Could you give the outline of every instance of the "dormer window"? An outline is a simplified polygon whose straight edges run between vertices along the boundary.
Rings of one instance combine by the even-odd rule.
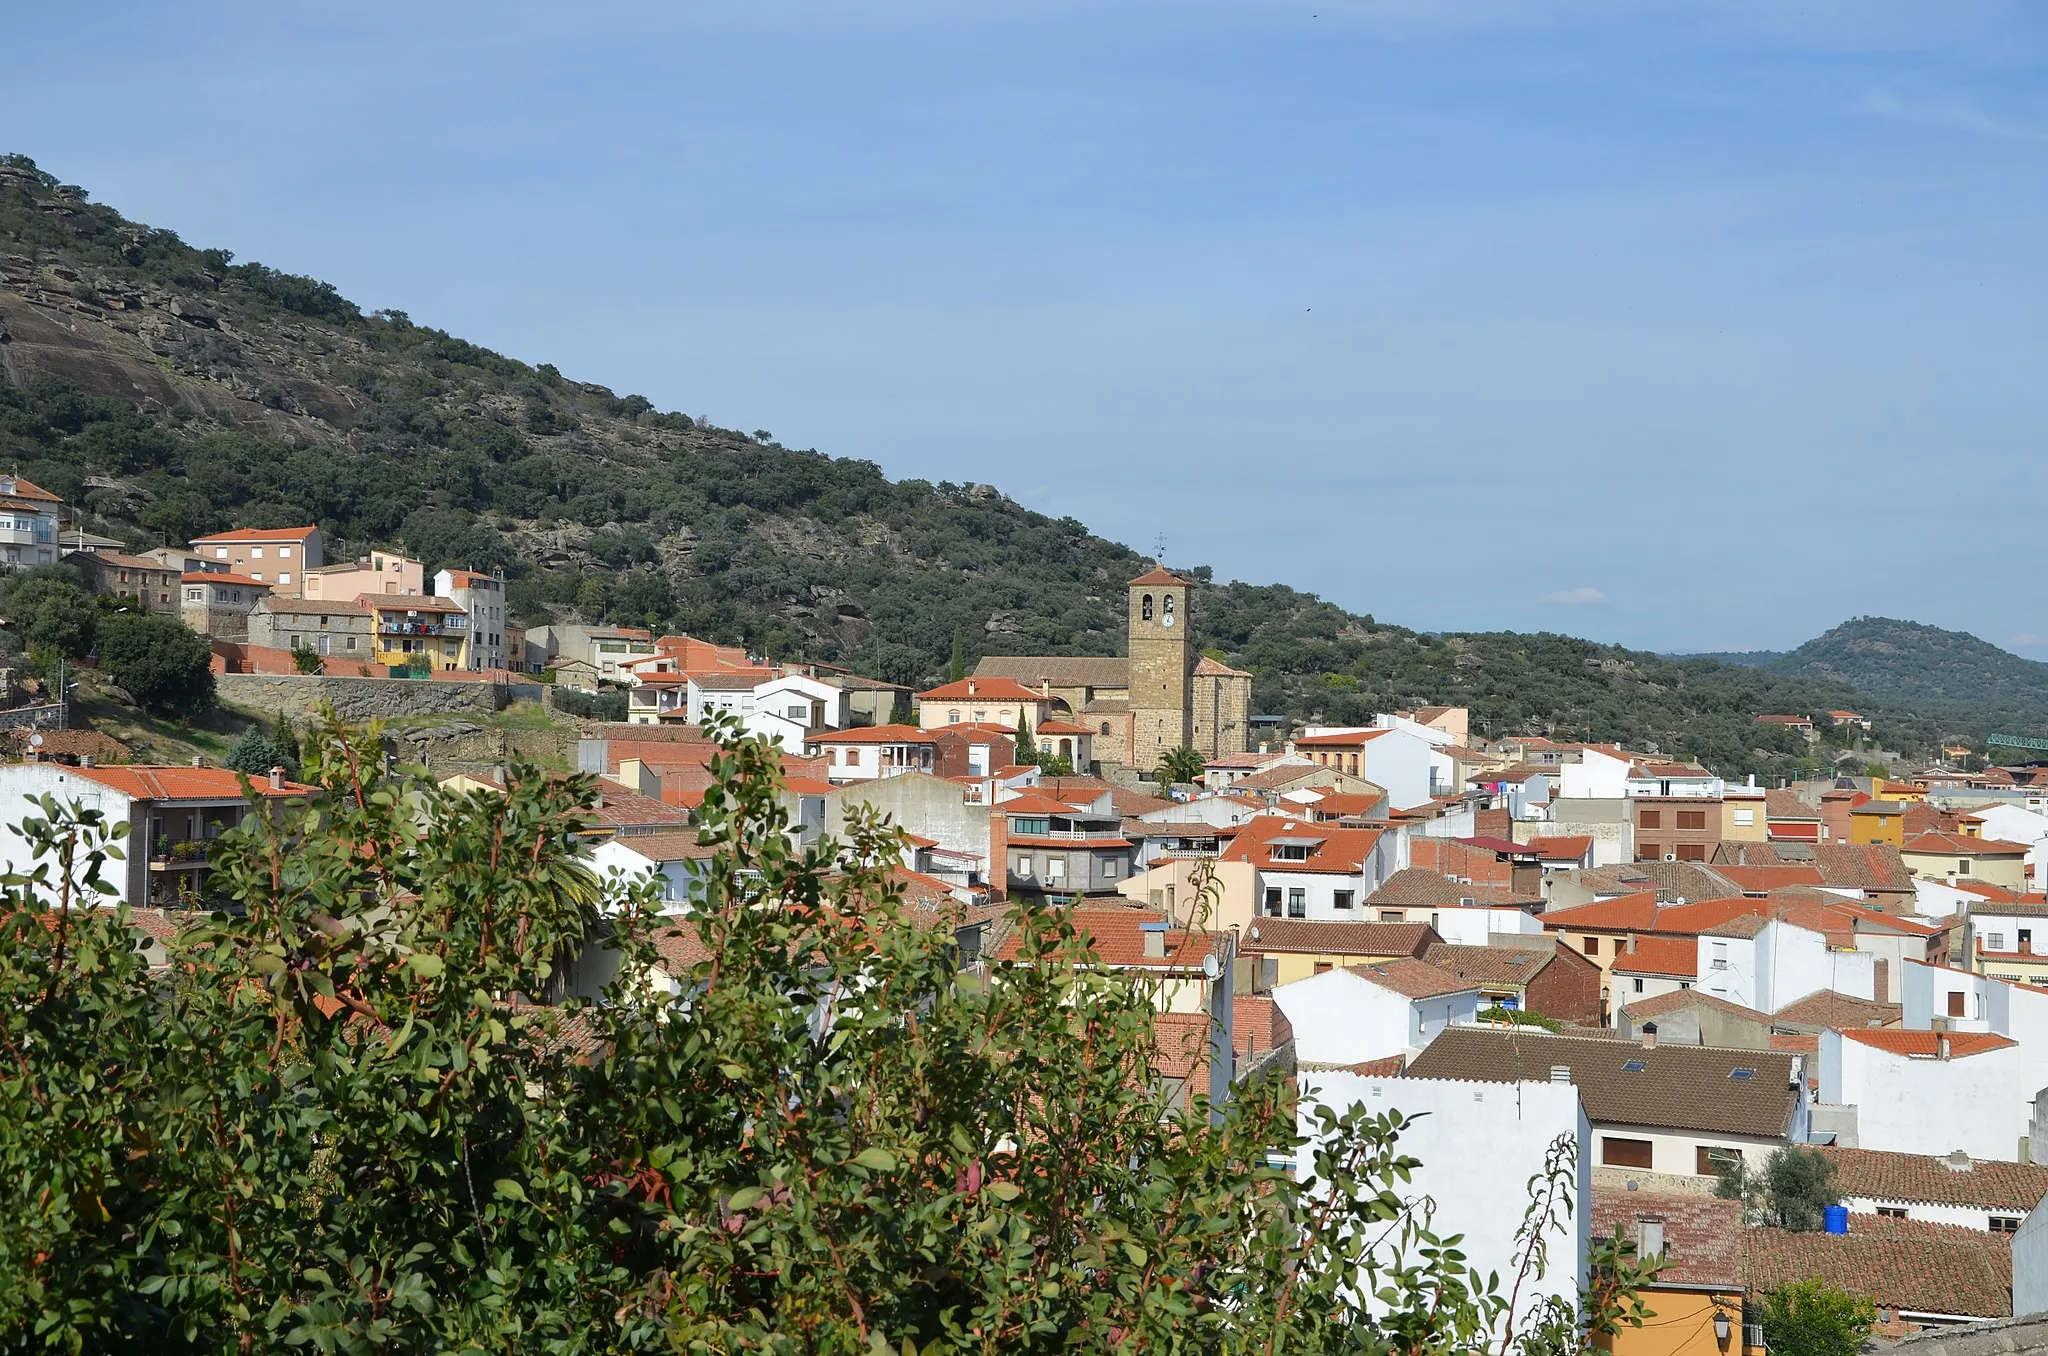
[[[1310,853],[1309,847],[1304,844],[1277,844],[1273,847],[1272,856],[1274,860],[1285,861],[1304,862],[1308,860]]]

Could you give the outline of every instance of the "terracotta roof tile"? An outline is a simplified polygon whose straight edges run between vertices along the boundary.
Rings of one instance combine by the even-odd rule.
[[[1658,1285],[1739,1289],[1743,1285],[1742,1212],[1741,1203],[1709,1197],[1654,1194],[1595,1183],[1589,1227],[1594,1237],[1615,1237],[1641,1244],[1641,1223],[1647,1219],[1662,1224],[1665,1264],[1650,1289]]]
[[[1425,923],[1328,922],[1299,919],[1258,918],[1245,932],[1242,948],[1246,953],[1316,953],[1340,956],[1398,956],[1421,957],[1442,938]]]
[[[1843,1038],[1897,1055],[1912,1057],[1937,1058],[1939,1033],[1928,1030],[1856,1027],[1842,1030]],[[1946,1035],[1949,1057],[1956,1058],[2017,1046],[2013,1039],[1991,1033],[1953,1032]]]
[[[315,525],[294,528],[262,529],[253,528],[239,529],[193,538],[192,545],[250,542],[266,543],[274,541],[300,542],[319,531]]]
[[[1412,999],[1433,997],[1474,990],[1476,983],[1426,961],[1407,957],[1398,957],[1383,961],[1346,966],[1346,970],[1376,985]]]
[[[965,701],[969,700],[1043,702],[1044,695],[1014,679],[999,677],[985,677],[978,674],[916,694],[921,702]]]
[[[1642,1001],[1630,1000],[1624,1006],[1630,1020],[1636,1023],[1655,1019],[1669,1013],[1703,1007],[1728,1015],[1768,1025],[1772,1018],[1768,1015],[1696,989],[1673,991]]]
[[[89,780],[133,798],[158,801],[196,800],[201,801],[241,800],[243,775],[228,769],[173,766],[126,765],[113,767],[67,768],[67,774]],[[282,790],[273,790],[264,776],[247,779],[257,794],[266,798],[308,796],[315,788],[287,781]]]
[[[2029,849],[2027,845],[2002,841],[1968,837],[1959,834],[1943,832],[1925,832],[1907,841],[1901,851],[1923,854],[1974,856],[2023,856]]]
[[[1440,943],[1427,948],[1421,959],[1460,978],[1484,984],[1525,986],[1557,957],[1554,949],[1495,946],[1474,946]]]
[[[1828,1146],[1819,1150],[1836,1165],[1832,1184],[1842,1195],[1917,1203],[1961,1205],[2006,1210],[2024,1215],[2048,1197],[2048,1166],[1976,1159],[1959,1166],[1943,1157]]]
[[[1773,1019],[1778,1024],[1843,1029],[1869,1027],[1874,1022],[1880,1026],[1897,1026],[1902,1020],[1902,1007],[1898,1004],[1868,1000],[1821,989],[1785,1005],[1774,1014]]]
[[[1457,908],[1468,898],[1477,906],[1516,907],[1542,904],[1542,897],[1523,894],[1503,885],[1466,884],[1427,868],[1411,867],[1395,872],[1364,901],[1370,906]]]
[[[1817,1277],[1834,1287],[1871,1298],[1879,1305],[1913,1313],[1950,1314],[1976,1318],[2006,1317],[2011,1314],[2012,1257],[2008,1236],[1954,1226],[1852,1213],[1848,1234],[1835,1235],[1820,1231],[1796,1233],[1768,1227],[1751,1227],[1743,1233],[1747,1283],[1751,1294],[1759,1295],[1792,1282]]]
[[[1380,830],[1345,828],[1322,824],[1310,825],[1273,816],[1262,816],[1241,827],[1230,846],[1220,854],[1220,860],[1231,862],[1250,862],[1261,870],[1282,873],[1334,874],[1350,876],[1362,874],[1382,835]],[[1274,855],[1278,839],[1295,839],[1307,844],[1307,860],[1285,860]]]
[[[1635,939],[1635,949],[1632,953],[1624,949],[1614,957],[1611,967],[1612,972],[1628,975],[1648,975],[1682,978],[1696,978],[1698,949],[1696,940],[1688,937],[1638,935]]]

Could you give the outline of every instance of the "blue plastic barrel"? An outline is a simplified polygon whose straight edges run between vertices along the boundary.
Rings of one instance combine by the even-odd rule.
[[[1824,1206],[1824,1232],[1834,1235],[1844,1235],[1848,1232],[1849,1220],[1849,1211],[1846,1206],[1837,1204]]]

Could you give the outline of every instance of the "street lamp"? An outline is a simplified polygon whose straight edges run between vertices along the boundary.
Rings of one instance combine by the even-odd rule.
[[[1729,1316],[1724,1310],[1717,1308],[1713,1322],[1715,1335],[1718,1343],[1724,1345],[1729,1341],[1731,1333],[1731,1322]]]

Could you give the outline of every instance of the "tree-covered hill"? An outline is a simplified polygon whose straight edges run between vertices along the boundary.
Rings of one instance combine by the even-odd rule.
[[[895,681],[917,684],[943,675],[958,637],[969,662],[982,653],[1120,653],[1125,581],[1145,566],[1136,551],[1092,535],[1081,522],[1029,512],[990,486],[888,480],[875,464],[782,447],[767,434],[733,431],[485,350],[393,311],[365,314],[328,284],[187,244],[171,232],[139,225],[18,158],[0,158],[0,457],[86,511],[91,527],[146,547],[228,527],[320,522],[336,559],[389,543],[439,565],[501,569],[520,620],[601,619],[680,630],[782,656],[837,662]],[[1791,774],[1818,766],[1798,737],[1754,724],[1760,712],[1874,704],[1837,684],[1697,660],[1675,661],[1551,635],[1429,636],[1355,615],[1294,588],[1214,582],[1198,568],[1197,635],[1206,648],[1257,673],[1256,708],[1298,719],[1350,720],[1394,704],[1468,703],[1481,731],[1625,740],[1703,758],[1725,773]],[[1880,742],[1921,750],[1939,731],[1905,704],[1878,704]]]
[[[1971,635],[1909,621],[1863,616],[1846,622],[1789,652],[1771,659],[1764,667],[1779,675],[1844,682],[1871,696],[1912,705],[1974,736],[2000,732],[2040,737],[2048,734],[2048,664],[2027,660]]]

